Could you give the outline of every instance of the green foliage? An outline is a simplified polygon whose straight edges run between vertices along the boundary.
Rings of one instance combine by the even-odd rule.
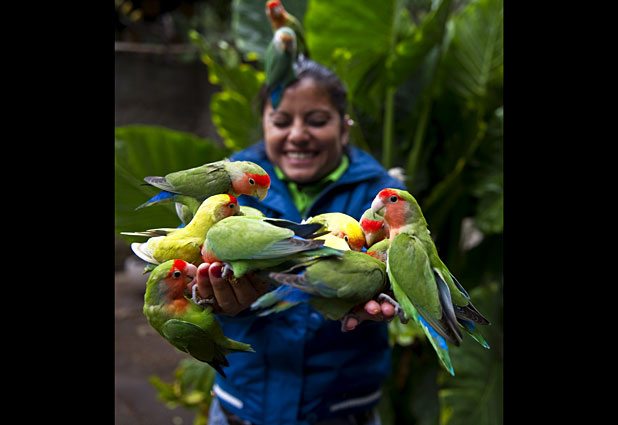
[[[188,410],[196,410],[196,415],[194,421],[194,425],[204,425],[208,423],[208,413],[212,397],[211,389],[214,383],[216,371],[206,363],[190,358],[182,359],[174,373],[174,380],[170,383],[163,382],[158,376],[150,376],[150,382],[158,390],[158,399],[168,407],[172,409],[181,406]]]
[[[219,134],[223,139],[225,146],[232,151],[243,149],[261,138],[261,118],[257,102],[258,93],[265,77],[263,72],[257,70],[249,64],[243,62],[240,52],[232,45],[224,41],[213,44],[195,30],[189,33],[191,40],[201,51],[201,59],[208,68],[210,82],[221,87],[221,91],[212,95],[210,105],[211,116]]]
[[[466,335],[461,347],[456,350],[451,350],[451,357],[453,366],[457,372],[455,377],[441,372],[439,396],[441,405],[440,425],[467,425],[473,423],[479,425],[496,425],[502,423],[503,389],[503,375],[502,360],[503,356],[502,313],[502,300],[501,285],[492,282],[492,284],[478,287],[470,293],[477,307],[486,314],[492,324],[483,328],[483,333],[491,349],[489,350],[483,348]]]
[[[115,233],[126,231],[137,231],[161,227],[178,227],[179,221],[173,205],[147,207],[136,211],[135,208],[160,191],[144,184],[143,178],[147,176],[161,176],[171,172],[193,167],[221,159],[227,155],[226,151],[216,145],[211,141],[199,138],[191,134],[154,126],[125,126],[115,128]],[[119,235],[128,242],[136,240],[144,241],[140,238]]]

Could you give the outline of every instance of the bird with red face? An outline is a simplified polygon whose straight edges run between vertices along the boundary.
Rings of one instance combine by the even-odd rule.
[[[422,327],[448,371],[453,373],[445,340],[459,346],[462,340],[462,334],[460,328],[467,332],[483,346],[489,348],[476,326],[490,323],[472,304],[469,295],[450,272],[437,253],[437,249],[432,239],[424,216],[415,198],[405,190],[387,188],[380,191],[373,200],[371,210],[383,217],[389,229],[389,247],[387,251],[387,269],[394,295],[408,318],[412,318]]]
[[[280,0],[270,0],[266,2],[266,14],[269,20],[273,32],[275,32],[282,27],[289,27],[294,31],[297,43],[297,54],[309,59],[309,54],[305,40],[305,34],[304,29],[298,18],[293,15],[286,10]]]
[[[226,337],[210,306],[200,307],[190,301],[185,295],[186,288],[195,278],[197,271],[196,266],[179,259],[170,259],[153,269],[146,284],[143,311],[150,325],[165,339],[176,348],[189,354],[196,359],[207,363],[225,377],[222,367],[230,365],[225,355],[235,352],[254,352],[250,345],[239,342]]]

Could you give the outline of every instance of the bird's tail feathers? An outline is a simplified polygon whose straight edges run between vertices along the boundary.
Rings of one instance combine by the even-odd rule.
[[[173,193],[166,191],[162,191],[157,194],[134,209],[137,210],[146,207],[167,202],[175,201],[173,200],[177,195]]]
[[[489,345],[476,327],[474,322],[463,320],[458,318],[457,320],[461,326],[466,332],[470,336],[481,345],[486,349],[490,349]]]
[[[148,263],[159,265],[160,263],[152,257],[152,255],[146,244],[147,243],[141,243],[135,242],[131,244],[131,249],[134,253],[137,256]]]

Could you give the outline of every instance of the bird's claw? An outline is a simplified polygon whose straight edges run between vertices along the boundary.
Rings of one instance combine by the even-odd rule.
[[[226,263],[223,263],[223,267],[221,277],[225,279],[231,273],[233,277],[234,275],[233,268],[230,264]]]
[[[398,302],[388,295],[384,293],[380,293],[378,297],[377,296],[377,301],[381,303],[381,302],[386,301],[390,303],[394,306],[395,310],[395,314],[399,317],[400,321],[402,324],[406,324],[409,320],[410,319],[406,318],[405,313]]]
[[[193,286],[192,291],[192,300],[196,305],[203,306],[210,305],[214,305],[215,300],[214,296],[209,297],[205,298],[200,297],[198,293],[197,292],[197,284]]]
[[[360,318],[358,315],[349,313],[350,314],[347,314],[343,317],[341,327],[341,332],[347,332],[350,330],[348,329],[347,328],[347,323],[350,318],[355,318],[360,324]]]

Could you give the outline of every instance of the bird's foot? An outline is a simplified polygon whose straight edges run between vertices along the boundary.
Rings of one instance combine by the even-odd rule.
[[[226,263],[223,263],[223,265],[221,277],[227,280],[228,274],[229,276],[231,272],[232,279],[234,277],[234,273],[233,268],[230,264]]]
[[[380,293],[377,298],[377,301],[381,303],[384,301],[386,301],[390,303],[394,306],[395,310],[395,314],[399,317],[400,321],[402,324],[406,324],[409,320],[409,319],[405,317],[405,313],[398,302],[388,295],[384,293]]]
[[[197,305],[201,306],[214,305],[215,300],[214,296],[203,298],[197,293],[197,284],[192,287],[192,301]]]
[[[348,313],[343,317],[341,327],[341,332],[347,332],[351,330],[347,328],[347,324],[349,319],[353,318],[356,319],[357,323],[360,323],[360,318],[357,314]]]

